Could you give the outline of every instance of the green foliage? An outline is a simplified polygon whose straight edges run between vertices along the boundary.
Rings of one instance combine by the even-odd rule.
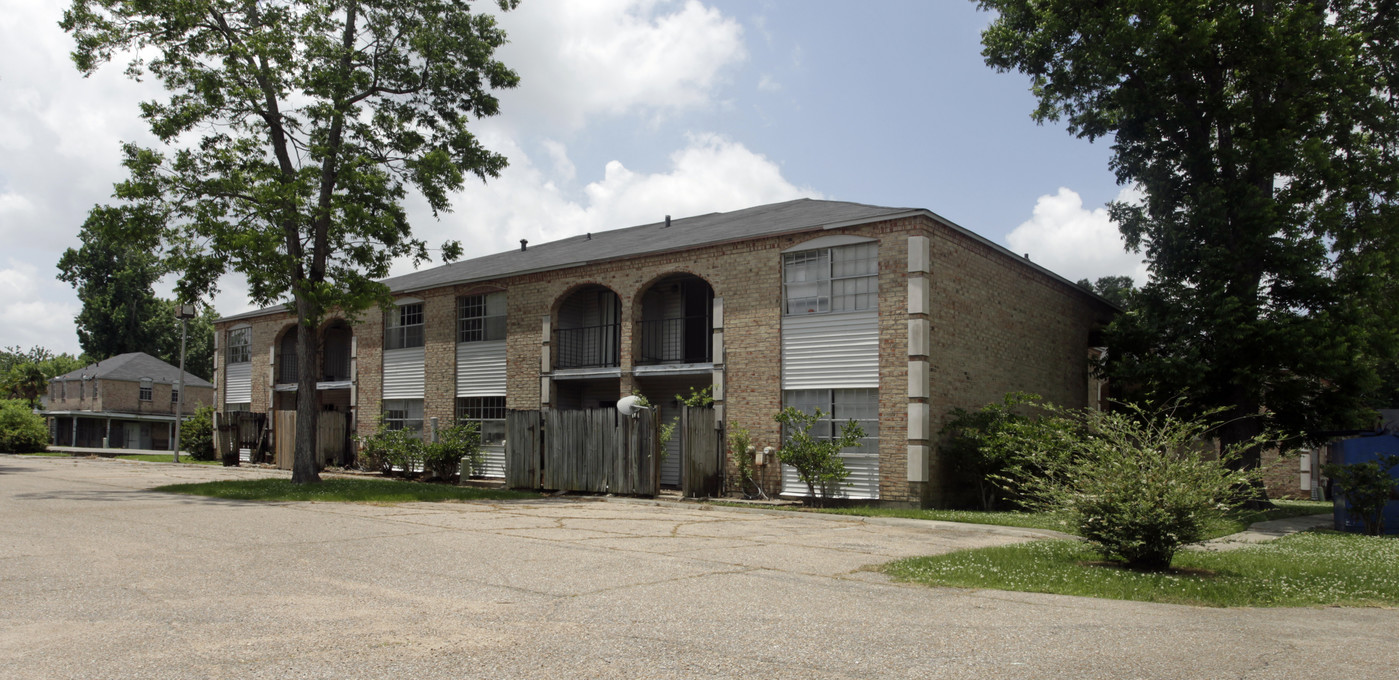
[[[1038,406],[1042,400],[1039,395],[1021,392],[1007,393],[1001,401],[988,404],[973,412],[958,408],[950,413],[951,418],[940,432],[946,438],[939,448],[949,461],[960,485],[976,490],[980,508],[987,511],[1017,505],[1020,499],[1017,489],[1027,478],[1044,472],[1032,452],[1042,452],[1046,455],[1066,448],[1054,445],[1064,434],[1062,420],[1037,418],[1027,415],[1029,408]],[[1024,445],[1032,439],[1044,439],[1033,447]]]
[[[49,434],[43,418],[33,412],[32,407],[25,401],[9,399],[0,399],[0,452],[15,453],[40,452],[45,451],[49,440]]]
[[[1137,293],[1134,280],[1128,276],[1108,276],[1098,278],[1095,283],[1086,278],[1077,281],[1077,285],[1106,299],[1126,311],[1132,307],[1132,298]]]
[[[67,354],[54,355],[49,349],[36,346],[26,352],[17,346],[0,349],[0,398],[21,399],[38,408],[42,396],[47,393],[49,380],[90,364],[86,357],[76,358]]]
[[[818,504],[837,494],[850,474],[839,455],[842,449],[858,446],[865,433],[856,420],[852,419],[843,426],[838,436],[831,438],[823,438],[812,435],[811,430],[826,414],[818,408],[814,413],[807,413],[792,407],[786,407],[773,418],[784,427],[784,443],[776,454],[780,462],[793,467],[808,489],[808,500]]]
[[[64,252],[58,263],[59,278],[75,288],[84,306],[75,319],[80,344],[87,355],[104,358],[131,352],[145,352],[175,366],[179,365],[180,323],[175,314],[176,302],[156,297],[152,288],[167,272],[168,267],[157,254],[159,226],[147,214],[130,207],[95,206],[91,211],[79,234],[81,246]],[[187,322],[185,370],[204,379],[212,379],[213,359],[213,322],[218,316],[211,307],[204,306],[200,315]]]
[[[1389,5],[1366,0],[1243,2],[1224,0],[1162,0],[1150,3],[1105,3],[1094,0],[980,0],[979,6],[996,14],[981,38],[987,63],[1001,71],[1017,70],[1031,76],[1038,120],[1062,120],[1073,135],[1112,139],[1111,167],[1120,183],[1141,188],[1146,200],[1111,204],[1110,210],[1130,249],[1145,253],[1151,278],[1107,331],[1108,372],[1118,386],[1140,389],[1152,400],[1185,395],[1199,414],[1224,406],[1229,421],[1218,433],[1225,444],[1245,443],[1271,425],[1290,436],[1365,425],[1369,405],[1385,374],[1394,376],[1399,325],[1399,154],[1399,26]],[[1245,449],[1241,465],[1257,466],[1260,449]]]
[[[705,407],[712,406],[714,402],[712,394],[713,386],[709,385],[699,390],[692,386],[689,389],[689,395],[683,395],[677,394],[675,398],[682,406],[699,407]]]
[[[180,448],[197,461],[213,461],[216,457],[213,435],[213,415],[215,410],[213,406],[202,406],[181,422]]]
[[[1026,439],[1022,445],[1048,473],[1021,480],[1020,488],[1032,505],[1043,510],[1068,513],[1080,534],[1108,559],[1120,560],[1133,569],[1158,570],[1167,568],[1180,547],[1203,540],[1213,522],[1247,499],[1240,494],[1256,479],[1256,472],[1234,470],[1229,464],[1249,442],[1225,449],[1218,458],[1206,450],[1205,440],[1218,425],[1206,419],[1182,419],[1171,408],[1151,413],[1133,405],[1114,412],[1052,410],[1053,416],[1078,433],[1056,443],[1068,452],[1047,450],[1042,439]],[[1003,434],[1003,445],[1014,445],[1015,432]]]
[[[359,460],[361,469],[377,471],[387,476],[393,474],[394,468],[399,468],[404,476],[409,476],[418,466],[421,460],[423,443],[418,433],[412,430],[391,428],[381,420],[374,433],[368,437],[356,437],[360,444]]]
[[[736,491],[746,497],[750,497],[749,488],[754,489],[759,496],[767,497],[754,478],[754,466],[753,453],[749,451],[751,444],[751,435],[748,429],[740,425],[734,424],[730,428],[727,436],[729,455],[736,468],[736,488],[730,491]]]
[[[1378,536],[1383,533],[1383,512],[1387,504],[1395,495],[1399,482],[1391,473],[1399,464],[1399,455],[1385,455],[1374,461],[1344,465],[1330,464],[1323,467],[1323,473],[1333,481],[1348,502],[1352,516],[1361,520],[1367,535]]]
[[[464,462],[468,475],[481,473],[484,465],[484,456],[481,449],[479,428],[476,422],[466,422],[442,429],[438,433],[438,441],[424,444],[422,458],[425,471],[431,476],[443,480],[448,480],[457,475]]]
[[[168,95],[142,104],[141,114],[166,149],[123,147],[128,179],[115,187],[120,204],[118,217],[89,222],[114,238],[151,246],[168,270],[180,274],[175,288],[181,300],[207,299],[225,272],[245,275],[254,303],[286,303],[303,328],[316,328],[329,310],[338,309],[352,317],[375,303],[388,304],[388,290],[381,282],[397,259],[428,260],[428,245],[413,236],[403,203],[414,189],[436,214],[451,208],[449,197],[462,189],[467,177],[497,177],[506,158],[483,147],[467,123],[499,112],[494,90],[515,86],[519,77],[492,56],[506,39],[492,15],[472,13],[470,4],[445,0],[367,0],[347,4],[325,0],[235,4],[162,0],[139,3],[74,0],[60,24],[77,42],[72,56],[78,69],[87,75],[114,58],[129,59],[126,72],[133,79],[152,75]],[[299,422],[293,480],[318,481],[309,439],[317,418],[314,387],[317,352],[312,333],[301,334]],[[441,250],[446,258],[460,254],[460,244],[448,243]]]

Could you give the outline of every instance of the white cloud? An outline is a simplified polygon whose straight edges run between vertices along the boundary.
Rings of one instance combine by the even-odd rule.
[[[72,290],[67,285],[40,275],[37,267],[33,264],[10,257],[0,272],[0,347],[20,346],[25,349],[35,346],[43,346],[55,352],[80,353],[74,326],[74,318],[80,307]]]
[[[1006,241],[1013,252],[1029,254],[1031,260],[1071,280],[1096,279],[1105,276],[1128,275],[1140,286],[1147,281],[1147,266],[1140,255],[1126,252],[1118,227],[1110,218],[1106,208],[1086,209],[1079,194],[1062,186],[1055,195],[1040,195],[1033,210],[1033,216],[1006,236]],[[1125,188],[1119,194],[1116,200],[1131,201],[1140,200],[1140,193],[1132,188]]]
[[[587,232],[595,232],[661,221],[668,214],[676,218],[737,209],[802,197],[820,197],[819,192],[787,182],[776,163],[738,143],[716,134],[690,134],[687,145],[671,154],[667,170],[647,174],[631,170],[615,159],[604,166],[602,178],[587,185],[577,200],[565,194],[510,140],[490,140],[494,147],[507,154],[513,161],[500,177],[486,184],[472,184],[453,201],[457,211],[443,216],[440,222],[431,221],[425,208],[415,206],[415,232],[432,246],[450,238],[462,240],[467,259],[515,248],[522,237],[536,244]],[[398,275],[412,270],[408,262],[400,262],[394,271]]]
[[[653,118],[680,111],[709,106],[727,68],[747,58],[740,23],[695,0],[676,3],[665,0],[591,0],[587,2],[544,0],[526,3],[499,18],[511,41],[497,52],[500,59],[522,76],[518,89],[501,93],[502,109],[518,119],[522,113],[543,118],[546,124],[575,130],[595,115],[639,114]]]
[[[760,91],[771,92],[780,91],[782,87],[780,83],[775,80],[771,75],[762,75],[759,80],[756,88]]]

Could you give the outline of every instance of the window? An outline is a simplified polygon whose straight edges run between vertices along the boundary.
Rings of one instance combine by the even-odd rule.
[[[465,296],[458,298],[458,342],[474,342],[500,340],[505,338],[506,297],[504,291],[486,294]]]
[[[251,412],[251,404],[247,402],[242,402],[240,403],[225,403],[223,411],[227,413],[240,412]]]
[[[424,330],[423,303],[400,304],[393,310],[389,311],[386,323],[385,350],[419,347],[424,346]]]
[[[386,427],[393,430],[406,429],[421,435],[423,428],[423,401],[419,399],[398,399],[396,400],[384,400],[383,405],[383,421]]]
[[[60,399],[66,400],[66,380],[64,380],[59,382],[59,389]]]
[[[783,263],[785,315],[798,315],[874,309],[877,303],[878,271],[877,243],[864,243],[785,254]]]
[[[251,361],[251,328],[245,327],[229,330],[227,337],[228,344],[227,355],[227,364],[243,363]]]
[[[460,424],[471,422],[478,423],[482,446],[503,445],[505,440],[505,396],[497,397],[458,397],[456,405],[456,422]]]
[[[171,393],[171,403],[174,404],[179,402],[179,392],[178,388],[172,386]]]
[[[79,382],[79,400],[81,401],[86,399],[85,392],[86,384],[86,380],[84,380]]]
[[[153,397],[153,381],[149,378],[141,378],[140,383],[138,397],[140,401],[152,401]]]
[[[840,488],[828,490],[842,497],[875,499],[879,498],[879,441],[878,390],[873,388],[817,389],[783,391],[784,405],[810,413],[819,408],[823,415],[810,431],[814,437],[827,440],[835,438],[846,423],[853,419],[859,424],[865,435],[858,446],[843,449],[839,455],[850,474]],[[809,493],[795,471],[787,466],[783,466],[782,494],[803,496]]]
[[[878,428],[878,390],[873,388],[852,389],[828,389],[788,390],[784,392],[784,404],[810,414],[819,408],[824,415],[812,429],[812,435],[821,439],[834,439],[846,423],[854,418],[866,434],[858,449],[877,452]]]

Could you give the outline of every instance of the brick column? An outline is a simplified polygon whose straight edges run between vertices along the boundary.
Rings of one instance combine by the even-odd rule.
[[[437,418],[439,428],[450,427],[455,418],[456,376],[456,299],[449,289],[448,294],[424,296],[425,349],[424,354],[424,437],[431,439],[431,420]]]

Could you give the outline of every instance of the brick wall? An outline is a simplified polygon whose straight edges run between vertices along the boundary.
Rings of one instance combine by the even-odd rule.
[[[538,409],[541,401],[541,358],[544,317],[555,318],[560,302],[582,285],[601,285],[617,293],[621,302],[621,372],[617,398],[629,392],[641,297],[652,284],[668,275],[686,273],[707,280],[724,306],[724,356],[714,358],[725,370],[724,403],[727,423],[747,427],[757,448],[779,445],[780,431],[772,417],[781,409],[782,250],[829,234],[850,234],[879,240],[880,416],[880,495],[887,502],[944,502],[948,495],[944,466],[934,454],[929,484],[907,482],[908,354],[908,236],[930,237],[931,285],[930,405],[934,437],[952,407],[975,408],[1013,390],[1035,391],[1062,405],[1083,406],[1088,390],[1088,334],[1109,310],[1074,286],[1027,268],[1014,258],[927,217],[919,216],[846,228],[739,241],[700,248],[408,293],[425,301],[426,329],[425,416],[449,425],[454,416],[456,296],[504,289],[507,293],[507,408]],[[380,409],[383,321],[379,310],[369,310],[355,324],[359,433],[370,433]],[[253,409],[266,410],[268,351],[292,318],[286,313],[253,318]],[[780,490],[780,467],[773,462],[758,471],[760,481],[771,493]]]
[[[63,399],[49,398],[46,409],[57,411],[117,412],[139,414],[174,415],[176,408],[171,399],[173,385],[156,383],[152,385],[152,399],[145,401],[139,399],[139,381],[131,381],[102,379],[86,381],[81,391],[77,380],[68,380]],[[186,386],[184,413],[190,413],[200,406],[211,404],[213,399],[213,389],[206,387]],[[97,396],[93,395],[93,383],[97,383]]]

